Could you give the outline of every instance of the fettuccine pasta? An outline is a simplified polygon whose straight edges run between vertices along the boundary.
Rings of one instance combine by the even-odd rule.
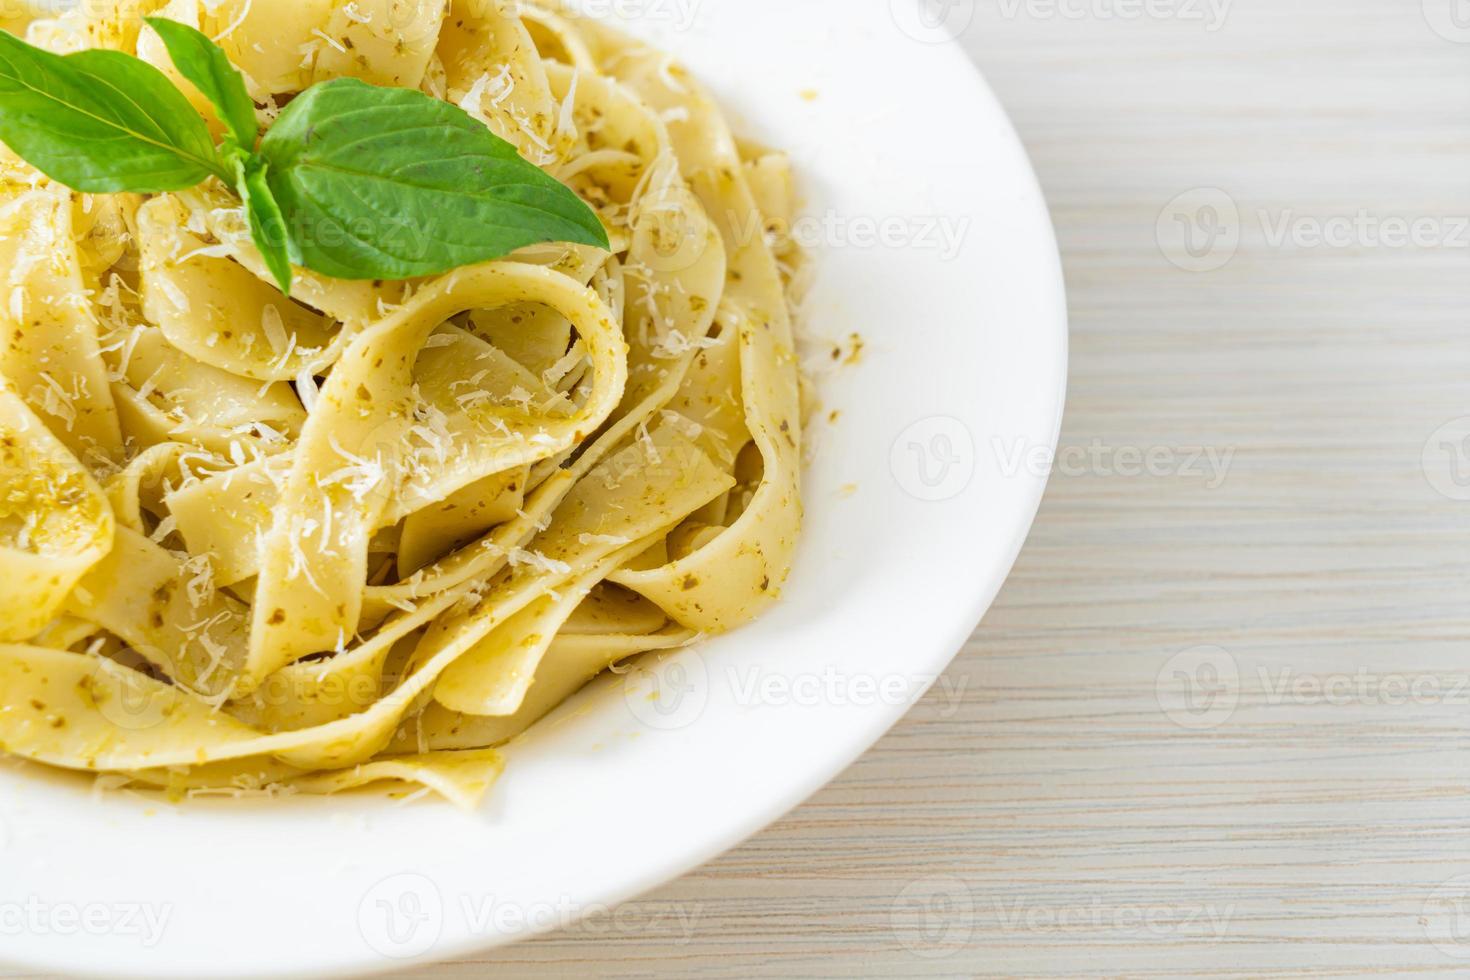
[[[100,5],[28,25],[27,40],[62,53],[99,46],[138,55],[171,76],[215,128],[210,104],[180,78],[141,16],[158,13],[214,37],[242,72],[263,124],[305,86],[343,76],[419,90],[457,104],[585,199],[604,223],[612,249],[549,243],[433,278],[398,282],[333,280],[301,268],[288,300],[253,247],[240,202],[217,180],[180,193],[95,195],[69,191],[10,155],[0,171],[0,750],[28,760],[176,793],[333,792],[383,780],[417,784],[472,807],[502,768],[496,752],[594,677],[631,656],[677,648],[746,623],[780,595],[798,531],[801,417],[790,315],[792,255],[773,253],[770,230],[789,225],[793,193],[786,159],[734,139],[714,102],[668,57],[552,3],[478,0],[147,0]]]

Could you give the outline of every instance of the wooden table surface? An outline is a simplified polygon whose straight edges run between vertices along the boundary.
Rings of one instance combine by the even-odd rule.
[[[1470,382],[1470,16],[1456,22],[1449,0],[952,0],[965,45],[1012,114],[1051,201],[1070,289],[1073,357],[1067,420],[1051,489],[1011,580],[942,683],[860,762],[798,810],[732,853],[632,904],[535,941],[415,976],[631,976],[1284,975],[1470,971]]]
[[[1052,204],[1072,306],[1072,380],[1058,468],[1016,572],[942,683],[845,776],[741,848],[619,911],[483,958],[418,971],[423,977],[684,976],[1289,976],[1470,971],[1470,335],[1470,16],[1452,22],[1450,0],[954,0],[968,49],[1014,117]]]
[[[1450,0],[950,0],[966,47],[1012,114],[1049,196],[1064,258],[1072,313],[1071,393],[1056,473],[1029,542],[1000,598],[940,684],[862,760],[810,801],[734,852],[618,911],[490,955],[415,971],[415,978],[606,976],[808,977],[1029,975],[1242,976],[1470,971],[1470,227],[1470,8]]]
[[[1001,596],[940,685],[858,764],[794,813],[727,856],[621,910],[493,955],[419,971],[418,977],[669,976],[1252,975],[1470,971],[1470,328],[1470,8],[1436,0],[952,0],[951,16],[971,16],[962,40],[1013,116],[1049,196],[1065,263],[1072,315],[1071,397],[1056,472],[1030,540]]]

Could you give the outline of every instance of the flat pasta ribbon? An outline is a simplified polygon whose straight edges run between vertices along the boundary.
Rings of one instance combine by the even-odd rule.
[[[416,89],[458,105],[584,199],[605,226],[610,249],[550,242],[440,276],[401,281],[341,281],[300,269],[286,298],[255,248],[240,200],[217,179],[178,194],[73,194],[7,153],[0,162],[0,606],[0,752],[179,797],[326,794],[393,782],[473,808],[503,770],[499,747],[528,731],[595,677],[643,653],[675,650],[749,621],[780,596],[800,526],[801,403],[790,311],[802,256],[780,234],[796,200],[786,158],[735,139],[714,102],[668,57],[556,4],[502,0],[150,0],[91,4],[28,25],[27,39],[60,52],[98,46],[136,54],[170,75],[217,135],[223,125],[140,18],[157,12],[213,36],[243,73],[262,126],[311,83],[344,77]]]

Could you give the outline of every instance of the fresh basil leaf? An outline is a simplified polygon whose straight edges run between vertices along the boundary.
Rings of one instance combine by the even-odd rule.
[[[117,51],[89,50],[62,57],[27,44],[7,32],[0,31],[0,140],[29,163],[59,183],[84,192],[161,192],[189,188],[213,174],[229,182],[229,173],[218,154],[203,119],[165,75],[147,63]]]
[[[289,296],[293,273],[288,252],[288,237],[286,224],[281,211],[269,188],[266,174],[267,164],[257,158],[237,160],[237,190],[244,202],[253,241],[284,295]]]
[[[253,151],[259,127],[253,102],[248,94],[241,74],[231,63],[223,50],[200,31],[179,22],[160,17],[146,17],[146,21],[161,38],[174,65],[182,75],[210,100],[236,145],[247,153]]]
[[[516,154],[515,149],[459,108],[413,90],[375,87],[353,79],[338,79],[313,86],[290,103],[261,141],[259,152],[270,164],[266,179],[290,224],[293,261],[324,274],[345,279],[403,278],[432,274],[502,256],[531,243],[561,241],[608,247],[607,235],[592,210],[571,190]]]

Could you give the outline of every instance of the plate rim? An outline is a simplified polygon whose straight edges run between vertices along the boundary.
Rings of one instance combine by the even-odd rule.
[[[600,894],[597,905],[616,907],[683,876],[735,848],[784,817],[845,772],[901,720],[958,655],[1006,582],[1034,525],[1050,477],[1049,471],[1029,482],[1024,521],[1017,521],[989,576],[973,590],[973,597],[965,608],[955,610],[944,649],[935,653],[933,674],[914,698],[902,705],[877,704],[846,732],[843,750],[822,757],[785,791],[768,797],[746,810],[722,833],[710,835],[658,862],[650,862],[647,871]],[[1051,330],[1058,355],[1048,378],[1036,380],[1049,389],[1046,449],[1054,453],[1060,437],[1065,407],[1070,353],[1065,283],[1055,232],[1039,178],[1012,121],[977,65],[969,58],[956,38],[931,46],[931,55],[959,64],[955,76],[966,75],[972,83],[970,95],[984,104],[983,115],[1001,126],[1004,139],[1025,164],[1018,176],[1027,180],[1029,222],[1034,223],[1050,253],[1045,275],[1052,285],[1045,298],[1055,314],[1050,323],[1027,323],[1030,328]],[[369,949],[333,957],[334,964],[266,971],[251,969],[252,976],[317,978],[349,975],[372,976],[476,955],[559,930],[582,919],[591,910],[585,907],[569,919],[532,926],[514,933],[445,935],[426,956],[395,960],[374,956]],[[50,957],[25,957],[3,953],[0,964],[25,970],[65,970],[77,976],[150,977],[181,975],[185,970],[165,963],[147,971],[95,971],[82,962]]]
[[[741,821],[739,825],[705,846],[693,849],[668,865],[663,865],[602,899],[600,903],[614,909],[685,876],[738,847],[793,812],[852,767],[916,707],[944,670],[950,667],[987,614],[1012,571],[1031,532],[1052,474],[1049,470],[1033,483],[1025,521],[1017,525],[1005,550],[1005,556],[953,630],[948,649],[930,681],[906,705],[875,710],[860,735],[851,735],[847,753],[827,758],[800,785]],[[933,46],[936,54],[959,60],[974,80],[976,92],[1004,124],[1007,140],[1025,162],[1025,172],[1038,203],[1032,216],[1044,230],[1052,257],[1051,270],[1060,317],[1055,324],[1060,349],[1054,377],[1051,428],[1045,448],[1054,453],[1058,446],[1065,413],[1070,357],[1070,336],[1064,272],[1049,207],[1034,164],[1010,117],[982,71],[964,51],[957,37]],[[506,936],[469,936],[459,942],[441,941],[430,955],[398,962],[378,961],[358,976],[381,976],[398,972],[406,965],[422,967],[483,954],[557,932],[581,921],[590,913],[583,910],[568,920]],[[316,980],[330,975],[322,971],[307,971],[282,977]]]

